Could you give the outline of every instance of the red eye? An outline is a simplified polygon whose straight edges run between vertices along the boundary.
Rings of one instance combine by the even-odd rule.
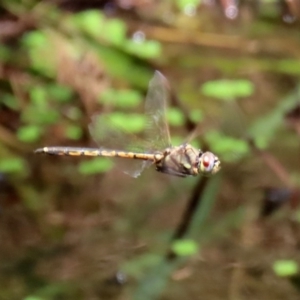
[[[203,153],[200,159],[200,161],[199,168],[202,173],[207,174],[211,174],[214,169],[215,163],[214,165],[215,157],[211,152],[206,152],[204,153]]]
[[[203,164],[205,168],[206,166],[206,168],[210,166],[210,157],[207,155],[206,154],[203,158]]]
[[[204,152],[200,157],[198,168],[199,173],[201,173],[205,175],[208,175],[216,173],[220,168],[220,162],[218,158],[213,153],[209,152]]]

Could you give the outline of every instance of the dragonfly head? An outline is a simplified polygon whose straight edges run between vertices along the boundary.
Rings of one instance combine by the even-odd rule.
[[[198,172],[208,176],[209,175],[217,173],[220,169],[221,167],[219,158],[212,153],[210,152],[203,152],[205,153],[200,153],[200,155],[198,167]]]

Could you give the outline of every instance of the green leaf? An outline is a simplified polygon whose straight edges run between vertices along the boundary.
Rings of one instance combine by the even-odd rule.
[[[239,79],[241,80],[222,80],[210,81],[203,84],[201,88],[201,92],[206,96],[211,97],[213,97],[224,100],[231,100],[238,97],[247,97],[251,96],[254,92],[254,85],[249,80],[245,80]]]
[[[221,187],[222,177],[220,174],[211,177],[208,182],[201,196],[201,203],[197,207],[193,213],[193,217],[189,226],[186,236],[192,237],[201,243],[205,237],[208,231],[207,227],[209,223],[209,219],[212,213],[218,197],[217,196]]]
[[[167,289],[171,276],[178,266],[178,263],[175,262],[171,263],[165,259],[160,258],[160,259],[156,264],[145,270],[142,277],[139,277],[139,285],[133,293],[132,299],[161,299],[163,292]]]
[[[183,126],[184,122],[184,116],[181,110],[177,108],[171,107],[170,107],[167,112],[167,119],[170,125],[175,126]]]
[[[280,277],[283,277],[292,276],[298,273],[299,269],[297,262],[293,260],[277,260],[273,265],[273,269],[276,275]]]
[[[133,40],[128,40],[124,45],[125,50],[130,53],[143,58],[149,58],[147,59],[153,58],[157,58],[161,56],[162,50],[161,43],[157,41],[152,40],[146,41],[148,40],[137,42]]]
[[[41,129],[43,128],[34,125],[30,125],[28,126],[24,126],[18,129],[17,134],[17,136],[20,141],[27,142],[33,142],[37,141],[40,137],[43,130]]]
[[[75,15],[72,19],[76,25],[89,35],[95,38],[97,38],[100,36],[104,29],[105,19],[103,14],[98,10],[88,10],[83,12],[82,12]]]
[[[143,131],[146,125],[146,120],[144,115],[138,114],[126,114],[118,112],[110,114],[110,122],[111,122],[113,126],[118,127],[116,128],[126,129],[127,132],[136,133]]]
[[[68,137],[70,139],[74,140],[78,140],[82,137],[83,131],[82,133],[82,128],[80,126],[74,125],[71,125],[67,126],[65,130],[66,130],[65,133],[66,137]]]
[[[23,110],[22,117],[22,121],[32,124],[52,124],[58,121],[60,117],[60,115],[58,111],[51,109],[47,107],[41,108],[42,107],[37,107],[33,105],[27,105],[27,107]]]
[[[278,129],[282,127],[282,124],[285,116],[286,110],[282,107],[279,106],[274,109],[270,113],[259,118],[252,124],[251,125],[249,129],[249,133],[254,140],[257,147],[261,149],[263,149],[267,147],[270,141],[276,134]],[[283,100],[282,103],[284,102]]]
[[[136,86],[144,88],[148,85],[150,79],[153,75],[153,70],[149,68],[144,66],[138,65],[132,56],[124,53],[111,47],[105,47],[99,44],[96,49],[101,60],[104,65],[104,67],[111,75],[122,79],[127,78],[128,82],[132,83]]]
[[[83,12],[76,15],[73,19],[74,22],[79,28],[92,37],[98,40],[100,38],[101,38],[110,43],[114,45],[121,45],[126,39],[126,34],[127,28],[125,22],[119,19],[110,19],[106,18],[100,11],[96,10],[91,10]]]
[[[248,144],[244,140],[238,139],[224,135],[223,135],[219,132],[215,131],[211,131],[205,134],[205,138],[208,142],[210,145],[211,150],[215,153],[218,153],[222,158],[222,160],[230,162],[231,161],[235,161],[239,159],[249,153],[250,151]]]
[[[286,73],[292,75],[299,75],[300,71],[300,65],[299,60],[295,59],[282,59],[280,60],[275,62],[275,64],[278,70],[278,72]]]
[[[84,161],[83,161],[79,164],[78,169],[79,173],[83,174],[84,175],[90,175],[99,173],[103,173],[109,171],[113,166],[113,162],[106,158],[99,157]]]
[[[3,44],[1,45],[0,46],[0,61],[2,62],[6,62],[10,59],[12,51],[11,53],[11,51],[8,47]]]
[[[9,108],[13,110],[17,110],[21,107],[19,107],[19,103],[17,98],[11,94],[7,93],[6,93],[2,95],[0,101],[2,103]]]
[[[49,98],[52,98],[57,101],[62,102],[67,102],[71,100],[73,95],[73,91],[69,87],[58,84],[52,84],[47,86],[47,92],[49,96]]]
[[[193,122],[197,123],[203,121],[204,115],[203,117],[203,112],[201,110],[197,109],[193,109],[190,113],[190,116],[189,116]]]
[[[118,19],[110,19],[112,20],[107,20],[104,27],[103,27],[101,31],[101,35],[103,35],[107,41],[115,45],[122,45],[126,39],[126,33],[127,29],[126,25],[122,20]]]
[[[48,41],[46,36],[42,31],[36,30],[37,31],[33,31],[29,32],[23,36],[22,41],[23,45],[27,46],[28,48],[37,47],[42,47],[46,45]]]
[[[152,267],[160,263],[161,261],[161,256],[158,255],[153,253],[145,253],[136,258],[132,260],[128,260],[127,262],[122,265],[122,270],[124,271],[131,276],[132,276],[136,278],[140,278],[145,272],[145,270],[149,270]]]
[[[38,296],[28,296],[23,299],[24,300],[43,300],[45,299]]]
[[[107,89],[102,93],[100,97],[100,101],[105,104],[109,104],[114,105],[121,108],[130,108],[135,107],[140,104],[142,96],[141,95],[138,91],[134,90],[121,90]]]
[[[199,252],[199,248],[197,244],[194,240],[186,239],[176,240],[172,245],[172,248],[173,252],[179,256],[189,256],[197,254]]]
[[[181,10],[184,11],[188,8],[186,7],[197,7],[199,4],[199,0],[176,0],[177,7]]]
[[[254,140],[257,147],[261,148],[266,148],[271,139],[274,137],[279,129],[282,128],[282,124],[285,118],[286,113],[294,108],[299,103],[298,92],[293,92],[288,96],[279,101],[276,107],[272,111],[256,120],[251,125],[249,129],[249,133]]]
[[[30,58],[31,68],[49,77],[54,77],[56,72],[56,66],[55,59],[53,51],[53,46],[48,37],[44,32],[37,30],[36,31],[32,31],[25,34],[22,39],[22,44],[26,49]]]
[[[7,158],[0,160],[0,172],[9,173],[19,173],[25,171],[26,167],[25,166],[25,162],[23,159],[16,157],[10,157],[12,158]]]
[[[32,102],[35,106],[44,107],[44,109],[47,105],[47,92],[45,88],[41,86],[33,86],[35,87],[31,87],[29,92],[30,98]]]

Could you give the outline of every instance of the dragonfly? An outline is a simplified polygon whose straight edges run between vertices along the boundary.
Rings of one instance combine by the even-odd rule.
[[[109,121],[109,114],[100,114],[93,117],[89,128],[91,135],[99,146],[99,148],[73,147],[69,147],[55,146],[36,149],[34,153],[42,153],[51,155],[72,156],[83,156],[119,158],[131,160],[131,167],[127,167],[124,172],[133,177],[138,177],[149,165],[154,165],[157,171],[163,173],[180,177],[184,177],[201,175],[208,176],[216,173],[220,170],[221,166],[219,158],[211,152],[198,149],[186,142],[178,146],[172,146],[166,117],[167,103],[170,96],[167,79],[159,71],[155,71],[153,78],[150,80],[145,102],[145,120],[144,137],[139,139],[132,134],[126,132],[126,123],[123,129],[118,128]]]

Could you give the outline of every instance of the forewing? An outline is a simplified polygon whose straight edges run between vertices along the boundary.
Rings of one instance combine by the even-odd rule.
[[[92,121],[89,127],[92,137],[101,149],[140,152],[151,152],[157,150],[161,151],[170,146],[170,139],[168,127],[166,120],[166,113],[167,103],[169,99],[169,92],[167,79],[159,72],[157,70],[150,82],[146,98],[145,105],[146,122],[145,129],[145,139],[141,140],[131,133],[127,132],[125,126],[120,126],[120,124],[114,124],[108,114],[96,115],[92,117]],[[142,171],[152,163],[146,161],[123,159],[123,162],[119,164],[121,169],[126,173],[134,177],[139,176]]]
[[[170,95],[169,91],[168,82],[166,78],[158,71],[156,71],[153,78],[150,81],[145,103],[145,111],[147,118],[145,135],[146,133],[146,138],[152,150],[163,150],[171,145],[169,131],[166,119],[166,113],[167,105]]]
[[[102,114],[93,116],[89,128],[91,134],[95,142],[96,142],[100,149],[113,150],[127,151],[136,152],[143,152],[146,150],[143,148],[144,142],[132,133],[127,132],[125,126],[120,124],[116,124],[110,117],[109,114]],[[139,160],[129,159],[118,159],[118,168],[121,169],[125,173],[133,177],[138,177],[144,169],[152,164],[151,162]]]

